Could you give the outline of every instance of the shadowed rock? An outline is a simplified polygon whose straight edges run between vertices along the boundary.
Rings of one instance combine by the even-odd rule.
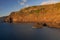
[[[4,19],[8,16],[2,16],[4,17],[0,17],[0,23],[4,23]]]

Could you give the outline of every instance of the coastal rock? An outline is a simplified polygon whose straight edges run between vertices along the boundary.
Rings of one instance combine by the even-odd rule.
[[[0,23],[4,23],[4,19],[8,16],[2,16],[4,17],[0,17]]]
[[[6,17],[4,21],[6,22],[13,23],[40,23],[42,26],[46,26],[51,27],[60,28],[60,3],[58,3],[54,4],[45,5],[37,6],[33,6],[26,8],[21,9],[21,10],[16,12],[12,12],[8,17]],[[41,23],[42,23],[43,24],[41,24]]]

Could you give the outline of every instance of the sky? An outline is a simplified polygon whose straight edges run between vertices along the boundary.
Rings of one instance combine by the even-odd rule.
[[[60,2],[60,0],[0,0],[0,18],[2,16],[6,16],[10,14],[11,12],[21,10],[22,8],[31,6],[38,5],[44,5],[51,4],[55,3]]]

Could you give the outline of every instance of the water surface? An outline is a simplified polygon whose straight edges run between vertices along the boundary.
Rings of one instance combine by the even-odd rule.
[[[14,24],[4,23],[0,23],[0,40],[60,40],[60,29],[50,28],[45,27],[40,29],[32,28],[33,24],[25,24],[27,23],[19,24]]]

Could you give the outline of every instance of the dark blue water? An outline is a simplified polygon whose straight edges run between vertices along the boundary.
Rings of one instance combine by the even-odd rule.
[[[45,27],[41,29],[32,28],[32,25],[34,24],[14,24],[4,23],[0,23],[0,40],[60,40],[60,29],[49,28]]]

